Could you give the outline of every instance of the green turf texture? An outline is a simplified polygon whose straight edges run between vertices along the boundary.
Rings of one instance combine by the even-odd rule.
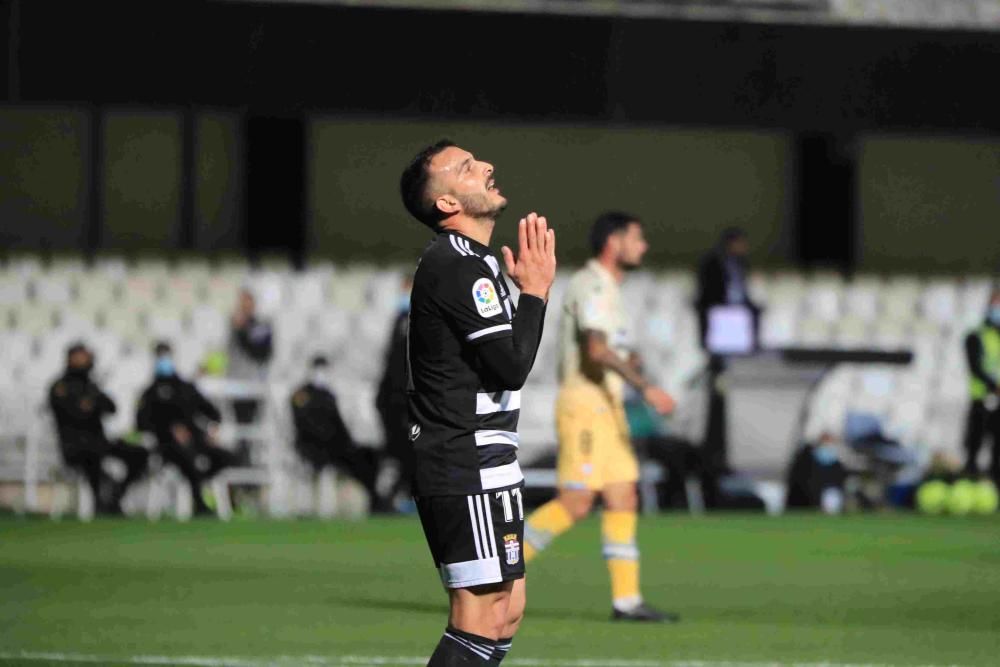
[[[895,665],[1000,665],[1000,520],[996,517],[929,517],[913,515],[823,516],[663,515],[640,521],[643,590],[648,601],[684,615],[677,626],[622,625],[609,622],[609,588],[599,545],[599,524],[594,518],[576,526],[529,567],[529,611],[510,659],[618,659],[864,663]],[[349,522],[239,520],[226,524],[209,520],[186,523],[109,520],[87,524],[0,516],[0,652],[47,651],[93,655],[239,656],[258,659],[280,656],[428,656],[445,625],[446,599],[429,558],[418,522],[411,517]],[[21,664],[10,657],[0,664]]]

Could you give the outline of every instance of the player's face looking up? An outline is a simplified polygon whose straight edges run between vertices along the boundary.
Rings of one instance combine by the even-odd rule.
[[[493,165],[487,162],[478,160],[470,153],[456,146],[450,146],[441,151],[432,158],[428,166],[428,195],[434,199],[436,207],[447,217],[457,214],[462,214],[468,217],[493,220],[506,207],[507,201],[501,194],[495,182]]]
[[[627,270],[638,268],[641,264],[644,255],[648,249],[648,244],[645,239],[642,225],[637,222],[631,222],[625,229],[612,235],[609,240],[615,249],[617,262],[620,268]]]

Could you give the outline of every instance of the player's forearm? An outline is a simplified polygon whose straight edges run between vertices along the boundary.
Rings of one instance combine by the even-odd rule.
[[[625,381],[636,389],[640,391],[644,390],[649,384],[640,371],[628,361],[622,359],[608,347],[606,347],[592,355],[592,361],[605,369],[616,373],[622,377]]]
[[[545,312],[545,302],[536,296],[522,294],[517,313],[512,322],[512,336],[491,341],[480,345],[477,351],[478,356],[492,377],[506,390],[517,390],[523,386],[533,365],[540,342]]]

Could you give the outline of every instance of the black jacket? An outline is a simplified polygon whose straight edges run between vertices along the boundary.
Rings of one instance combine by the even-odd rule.
[[[714,250],[702,258],[698,268],[698,293],[696,301],[696,306],[699,311],[706,311],[714,306],[728,303],[729,276],[726,267],[726,256],[721,250]],[[745,259],[737,259],[738,270],[742,271],[744,282],[744,298],[743,305],[754,307],[749,298],[748,287],[748,279],[749,267]]]
[[[347,447],[353,446],[353,439],[342,418],[335,395],[327,389],[308,383],[296,389],[291,398],[291,406],[297,441],[311,443],[329,443]]]
[[[103,446],[107,442],[102,421],[103,416],[114,413],[116,409],[115,403],[87,374],[68,371],[51,385],[49,392],[49,403],[54,415],[61,444],[65,447],[80,447]]]
[[[996,392],[998,388],[996,381],[984,369],[982,360],[983,356],[983,347],[977,330],[967,335],[965,342],[965,352],[969,370],[972,375],[984,383],[991,392]]]
[[[221,420],[221,413],[193,384],[177,376],[157,377],[143,393],[139,402],[136,423],[138,430],[154,433],[160,443],[172,442],[171,425],[178,423],[183,425],[195,435],[203,433],[203,424],[207,421],[216,422]]]

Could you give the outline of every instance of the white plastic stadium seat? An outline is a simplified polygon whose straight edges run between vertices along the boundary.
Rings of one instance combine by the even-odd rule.
[[[920,310],[925,318],[942,326],[949,326],[953,325],[958,309],[958,289],[953,280],[939,280],[927,285],[920,298]]]
[[[857,317],[867,322],[874,321],[880,314],[880,294],[882,287],[882,281],[873,277],[859,277],[846,287],[844,293],[844,310],[847,315]]]

